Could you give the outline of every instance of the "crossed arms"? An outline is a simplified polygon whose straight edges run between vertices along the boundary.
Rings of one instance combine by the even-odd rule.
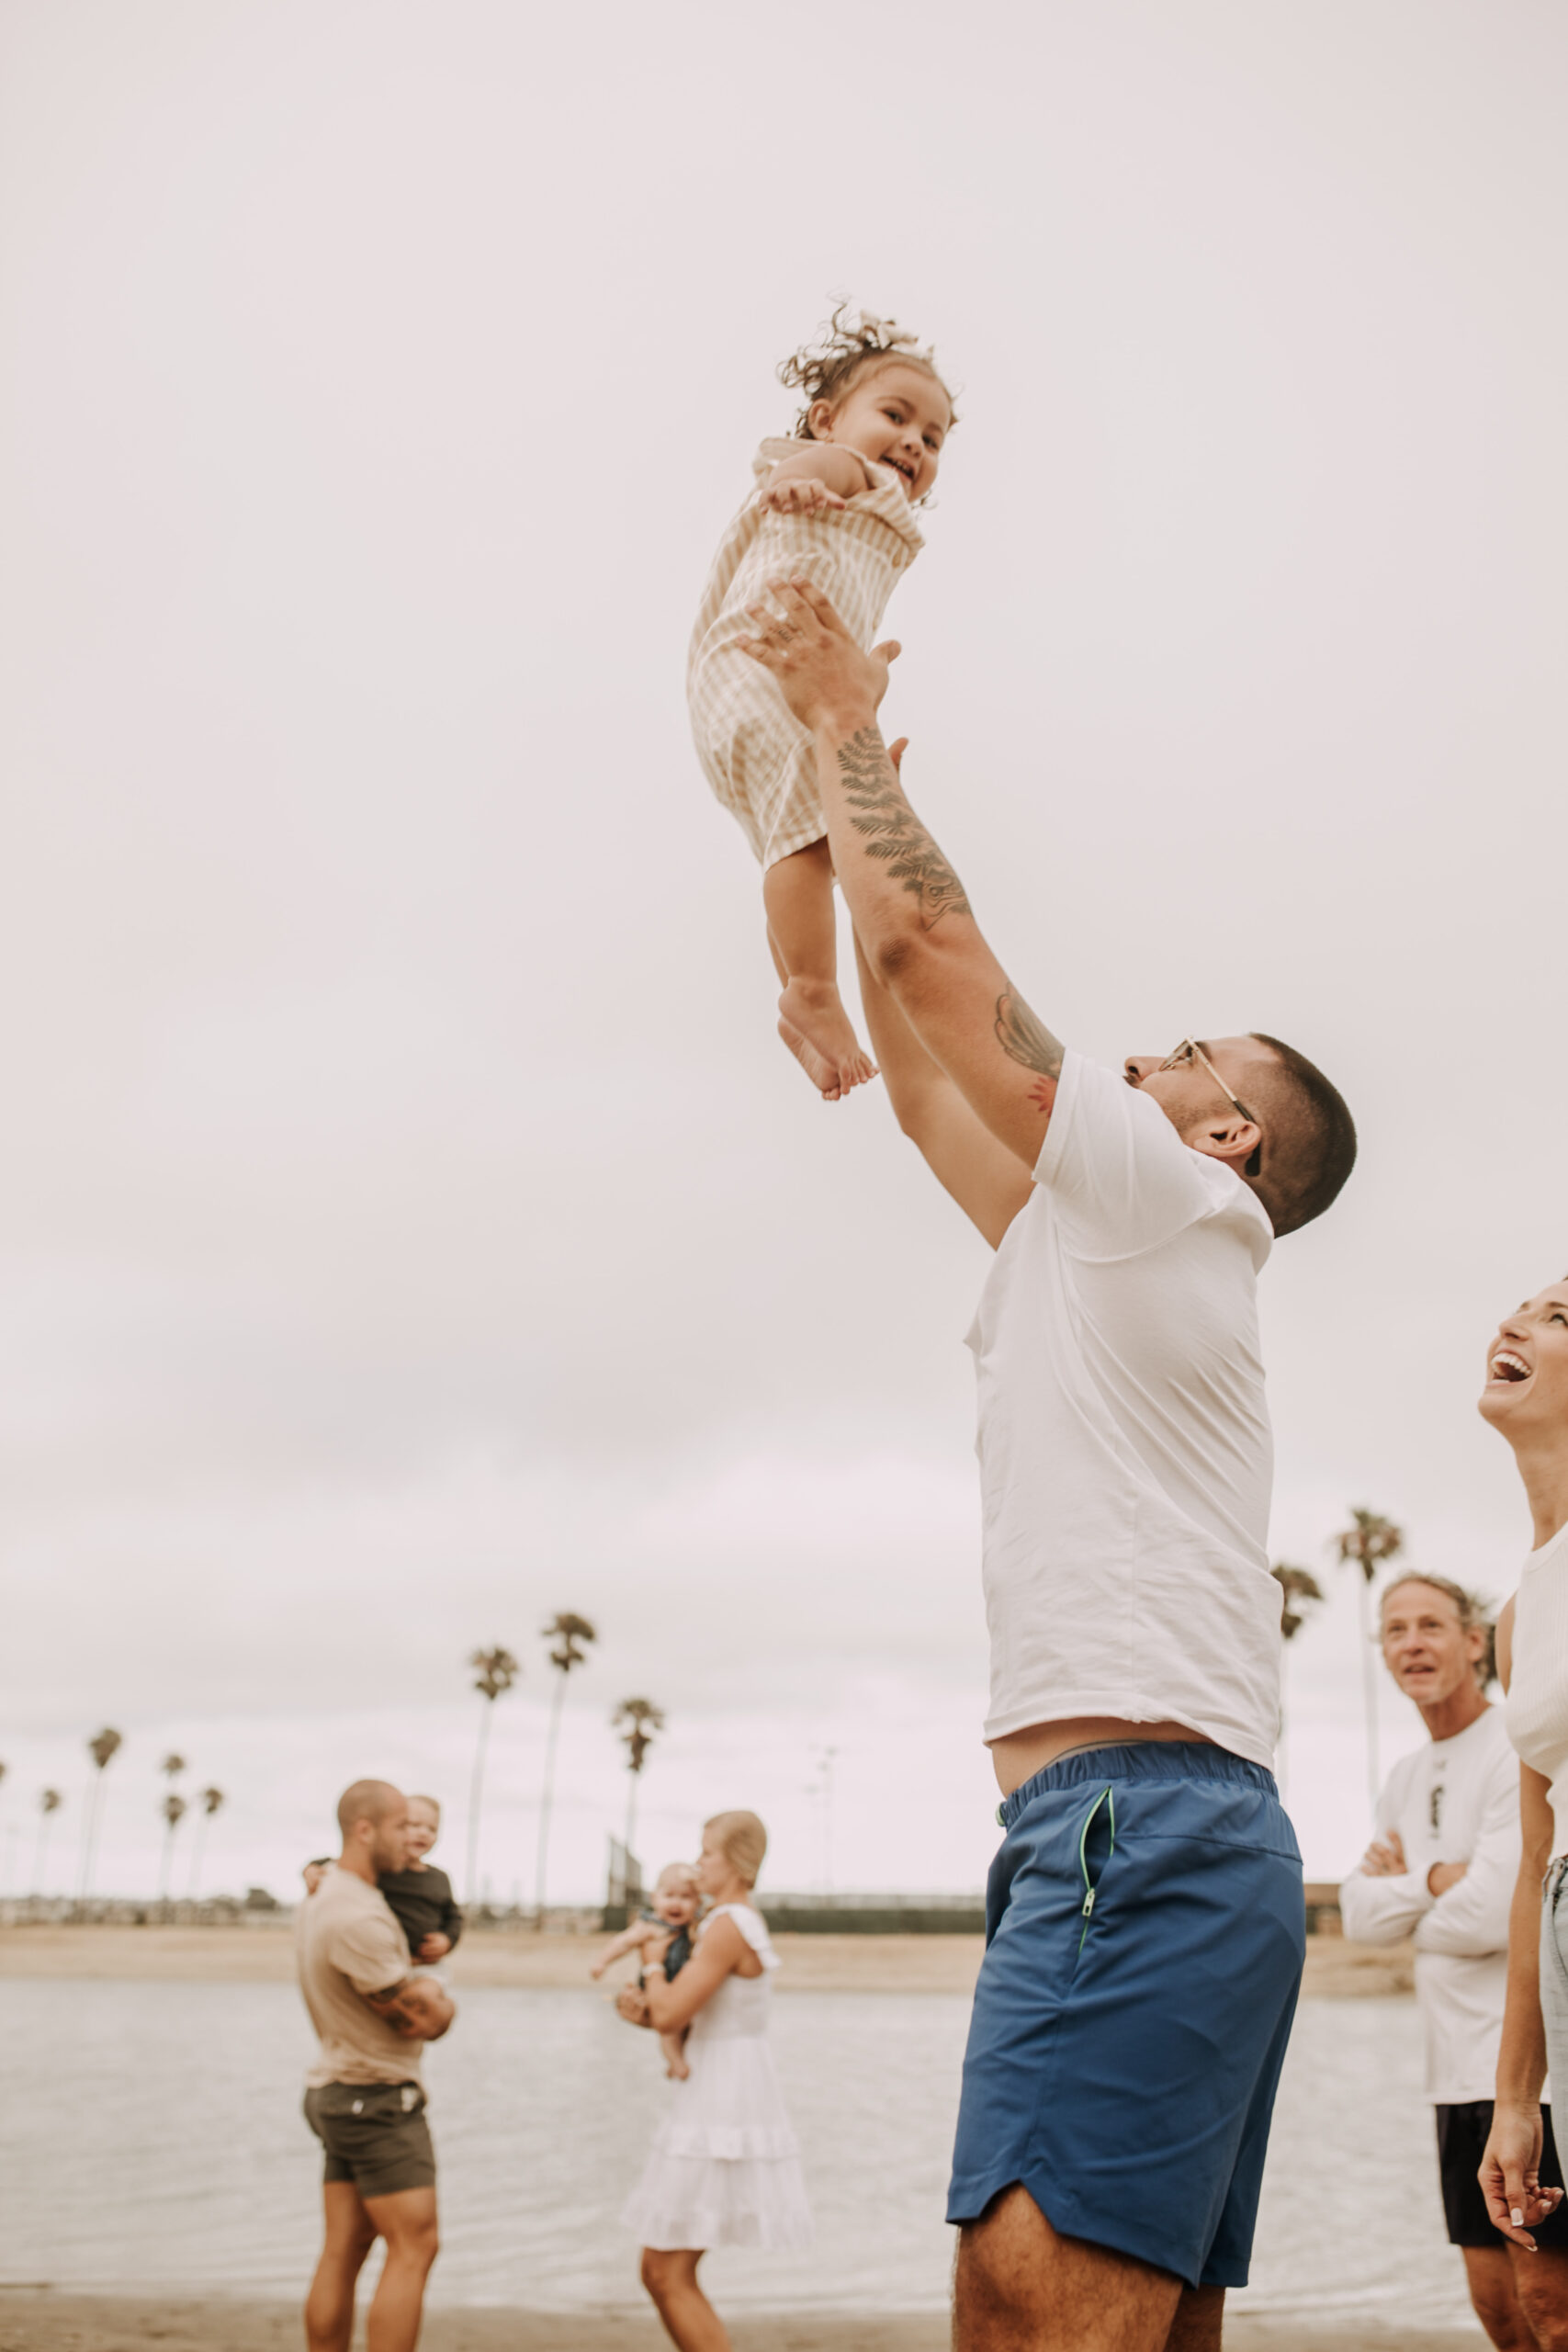
[[[1017,993],[983,936],[957,876],[908,802],[875,719],[896,646],[864,654],[820,593],[801,583],[773,590],[783,619],[753,607],[759,632],[745,647],[776,678],[794,714],[814,734],[818,773],[832,858],[854,924],[868,1025],[896,1115],[945,1187],[995,1247],[1026,1198],[1054,1104],[1064,1049]]]

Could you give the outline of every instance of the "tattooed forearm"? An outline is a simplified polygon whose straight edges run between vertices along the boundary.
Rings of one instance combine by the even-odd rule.
[[[1034,1091],[1044,1097],[1042,1107],[1049,1110],[1062,1069],[1065,1049],[1010,984],[997,1001],[995,1034],[1005,1053],[1012,1059],[1049,1082],[1048,1088]]]
[[[866,839],[866,854],[887,863],[890,878],[917,898],[922,927],[931,931],[947,912],[971,913],[963,887],[941,850],[905,799],[878,730],[872,727],[863,729],[837,748],[837,759],[852,825]]]

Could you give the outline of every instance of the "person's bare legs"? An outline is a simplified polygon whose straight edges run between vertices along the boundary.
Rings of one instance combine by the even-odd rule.
[[[685,2028],[677,2030],[660,2034],[659,2039],[661,2050],[665,2058],[667,2077],[673,2079],[687,2079],[690,2075],[690,2066],[684,2057]]]
[[[1473,2310],[1490,2342],[1501,2352],[1536,2352],[1536,2341],[1519,2301],[1510,2247],[1500,2239],[1495,2246],[1461,2248]],[[1535,2259],[1521,2248],[1517,2257],[1521,2265]]]
[[[348,2352],[352,2335],[356,2280],[378,2233],[354,2185],[348,2182],[330,2182],[323,2185],[324,2242],[304,2309],[307,2352]]]
[[[1555,2247],[1539,2247],[1534,2254],[1520,2246],[1511,2248],[1514,2279],[1524,2317],[1540,2352],[1568,2352],[1568,2252]]]
[[[1222,2345],[1225,2289],[1215,2287],[1181,2287],[1177,2311],[1166,2341],[1165,2352],[1219,2352]]]
[[[386,2260],[367,2314],[367,2352],[414,2352],[421,2326],[423,2293],[427,2278],[439,2248],[436,2194],[434,2188],[420,2188],[363,2200],[376,2232],[386,2240]]]
[[[961,2230],[955,2273],[953,2352],[1206,2352],[1218,2344],[1224,2292],[1213,2290],[1190,2293],[1172,2274],[1094,2244],[1057,2234],[1023,2187],[1017,2184],[998,2195],[980,2220]]]
[[[642,2249],[640,2279],[654,2303],[666,2332],[681,2352],[731,2352],[730,2337],[697,2282],[696,2273],[703,2250],[667,2251]]]
[[[825,838],[775,862],[763,875],[763,892],[770,947],[784,987],[779,1001],[779,1034],[826,1099],[836,1100],[877,1073],[856,1037],[837,986],[837,929],[831,857]]]

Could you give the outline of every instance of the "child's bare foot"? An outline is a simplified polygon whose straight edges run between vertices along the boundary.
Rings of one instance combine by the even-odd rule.
[[[836,1100],[879,1073],[859,1044],[836,987],[830,982],[796,978],[789,979],[779,1001],[779,1034],[826,1100]]]
[[[689,2064],[682,2054],[678,2052],[669,2056],[666,2069],[667,2078],[683,2080],[689,2078],[691,2071]]]

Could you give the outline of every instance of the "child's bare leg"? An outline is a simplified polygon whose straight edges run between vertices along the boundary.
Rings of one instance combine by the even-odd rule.
[[[838,990],[836,977],[836,924],[831,859],[824,839],[776,862],[764,874],[763,887],[770,947],[784,985],[780,1000],[780,1034],[827,1100],[835,1100],[876,1075],[875,1068],[858,1042]]]
[[[683,2028],[678,2030],[660,2033],[659,2038],[666,2061],[667,2077],[685,2080],[691,2071],[682,2052],[687,2029]]]

